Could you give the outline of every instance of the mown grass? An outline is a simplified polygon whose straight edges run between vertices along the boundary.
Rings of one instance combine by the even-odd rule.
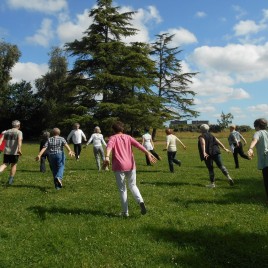
[[[204,186],[208,183],[208,175],[204,163],[200,162],[197,150],[197,133],[177,133],[187,147],[186,152],[179,147],[178,158],[182,160],[182,165],[179,169],[176,165],[174,174],[169,173],[166,155],[163,151],[165,138],[162,134],[156,144],[156,151],[164,158],[152,167],[146,167],[144,154],[135,150],[138,185],[147,205],[148,213],[144,216],[140,215],[139,208],[129,192],[130,218],[124,219],[118,216],[121,209],[113,172],[97,172],[91,146],[83,149],[80,162],[68,157],[66,165],[63,190],[58,191],[54,190],[50,170],[43,174],[39,172],[39,164],[35,162],[34,158],[38,152],[38,144],[23,143],[23,156],[20,160],[14,185],[6,188],[8,170],[1,174],[0,203],[1,216],[0,243],[0,267],[267,267],[268,259],[268,217],[266,199],[260,172],[256,168],[256,159],[249,161],[240,158],[240,169],[234,169],[233,155],[222,152],[223,160],[235,182],[235,186],[231,187],[217,168],[216,189],[209,189]],[[218,135],[227,147],[228,132]],[[252,132],[245,136],[250,141]]]

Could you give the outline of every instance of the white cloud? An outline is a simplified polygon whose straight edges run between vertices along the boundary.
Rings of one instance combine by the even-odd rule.
[[[52,39],[54,35],[52,28],[52,20],[48,19],[45,19],[42,21],[41,28],[37,30],[37,33],[32,36],[28,37],[26,37],[26,40],[28,43],[35,44],[45,47],[48,47],[50,42]]]
[[[202,106],[200,106],[198,107],[198,111],[200,111],[203,115],[203,113],[207,113],[210,114],[215,112],[216,110],[216,108],[214,106],[210,105],[206,105]]]
[[[143,13],[143,17],[146,19],[143,21],[147,22],[152,21],[156,23],[161,23],[162,21],[162,19],[159,13],[159,12],[155,6],[148,6],[148,10],[144,9],[139,9],[138,12]]]
[[[246,11],[239,6],[237,5],[233,5],[232,7],[237,14],[236,17],[236,19],[241,19],[241,17],[244,17],[247,13]]]
[[[88,13],[89,12],[87,9],[81,14],[76,15],[76,19],[74,22],[70,21],[64,21],[60,23],[57,29],[57,32],[58,36],[62,43],[70,42],[76,40],[74,39],[80,40],[84,34],[84,33],[88,28],[92,22],[92,18],[89,18]]]
[[[262,24],[258,24],[254,21],[250,20],[243,20],[245,21],[241,21],[233,27],[236,36],[242,36],[251,34],[255,34],[267,28],[267,25],[260,23]]]
[[[19,62],[12,68],[11,75],[13,79],[12,78],[12,83],[20,82],[20,81],[24,80],[28,82],[31,82],[32,86],[34,86],[34,80],[41,77],[43,75],[48,72],[48,65],[46,64],[38,64],[31,62],[23,63]]]
[[[223,77],[228,76],[233,79],[236,83],[241,82],[251,82],[260,81],[268,78],[268,43],[258,46],[254,45],[247,45],[231,44],[224,47],[215,47],[203,46],[198,48],[194,50],[193,54],[190,56],[190,60],[198,66],[198,69],[202,72],[213,72],[223,76]]]
[[[207,16],[207,14],[206,13],[202,11],[197,11],[199,12],[196,12],[195,16],[199,18],[203,18]]]
[[[262,10],[263,14],[263,18],[261,22],[262,23],[264,23],[268,21],[268,9],[264,9]]]
[[[248,109],[250,112],[255,114],[257,118],[258,117],[267,117],[268,115],[268,104],[260,104],[253,106],[249,106]]]
[[[16,9],[21,9],[21,8],[32,11],[38,11],[44,13],[53,13],[58,12],[62,10],[66,10],[68,6],[67,1],[68,0],[8,0],[7,2],[10,7]]]
[[[166,30],[168,31],[163,31],[159,34],[168,32],[170,35],[174,35],[174,36],[171,43],[170,42],[170,47],[176,47],[189,44],[197,43],[197,39],[195,35],[186,29],[181,27],[179,28],[173,28]]]
[[[132,27],[138,30],[137,34],[133,36],[128,37],[122,40],[128,43],[133,42],[151,42],[150,40],[149,27],[152,25],[160,23],[162,20],[157,9],[153,6],[149,6],[145,9],[139,8],[141,9],[136,10],[136,12],[133,16],[131,22],[131,27]],[[135,11],[130,7],[125,6],[120,8],[120,12],[130,12]]]

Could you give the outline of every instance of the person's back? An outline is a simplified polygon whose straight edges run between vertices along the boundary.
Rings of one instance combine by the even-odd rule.
[[[217,142],[215,138],[211,133],[207,132],[206,133],[202,133],[201,137],[205,140],[205,151],[208,155],[213,156],[219,154],[220,154],[220,150]],[[201,160],[204,160],[204,154],[203,154],[200,142],[200,137],[198,140],[198,147],[200,155]]]
[[[148,150],[152,150],[153,148],[151,141],[151,135],[149,133],[145,133],[142,137],[143,139],[143,143],[144,147]]]
[[[139,143],[130,136],[126,134],[117,134],[112,136],[111,136],[108,143],[109,148],[112,148],[112,159],[113,157],[112,166],[113,170],[118,171],[126,171],[133,170],[135,167],[135,163],[133,154],[132,149],[132,145],[134,142],[136,146],[141,146]]]
[[[22,133],[20,130],[13,128],[8,130],[4,133],[4,138],[6,143],[4,151],[4,154],[11,155],[17,155],[18,153],[18,149],[19,139],[23,138],[22,137]]]
[[[10,129],[4,132],[4,134],[0,140],[0,145],[4,139],[5,140],[5,144],[4,155],[3,163],[0,167],[0,172],[3,172],[7,167],[7,166],[11,165],[10,175],[9,178],[8,183],[9,185],[13,184],[14,177],[16,172],[16,169],[19,158],[22,154],[21,150],[22,144],[23,135],[21,131],[19,130],[20,126],[20,121],[16,120],[12,121],[12,129]]]

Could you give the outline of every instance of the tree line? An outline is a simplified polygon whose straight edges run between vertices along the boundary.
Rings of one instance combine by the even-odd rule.
[[[2,130],[10,127],[10,122],[15,119],[21,120],[24,135],[29,138],[38,137],[42,130],[50,129],[56,126],[62,129],[63,133],[68,133],[73,123],[78,122],[85,131],[90,133],[96,125],[100,126],[104,133],[110,134],[110,127],[113,122],[119,120],[125,123],[127,131],[132,134],[136,131],[148,127],[153,128],[153,137],[155,137],[157,128],[161,128],[166,121],[176,119],[196,117],[199,113],[194,108],[193,99],[196,93],[190,89],[191,79],[198,73],[190,72],[184,74],[181,61],[178,57],[181,51],[178,47],[170,47],[174,36],[168,33],[158,34],[154,43],[133,42],[129,43],[123,41],[128,37],[136,35],[138,30],[132,27],[131,21],[135,12],[120,12],[120,7],[113,6],[113,0],[97,0],[96,7],[90,10],[88,14],[94,21],[83,34],[82,38],[65,44],[64,48],[52,47],[49,55],[48,72],[36,80],[33,87],[30,82],[22,81],[15,83],[11,83],[11,69],[19,60],[21,53],[16,45],[0,41],[0,82],[1,86],[0,99],[1,110],[0,117],[0,125]],[[69,69],[69,60],[73,62],[72,67]]]

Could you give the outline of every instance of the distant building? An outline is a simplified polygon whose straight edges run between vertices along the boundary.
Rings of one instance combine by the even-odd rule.
[[[193,126],[198,127],[203,124],[209,124],[209,121],[207,120],[193,120],[189,125],[187,120],[173,120],[171,121],[170,122],[169,127],[175,129],[183,129],[181,128],[185,129],[185,127],[191,129],[192,129]]]
[[[172,125],[187,125],[187,120],[174,120],[169,123]]]
[[[196,121],[192,121],[192,125],[196,125],[209,124],[209,121],[207,120],[194,120]]]

